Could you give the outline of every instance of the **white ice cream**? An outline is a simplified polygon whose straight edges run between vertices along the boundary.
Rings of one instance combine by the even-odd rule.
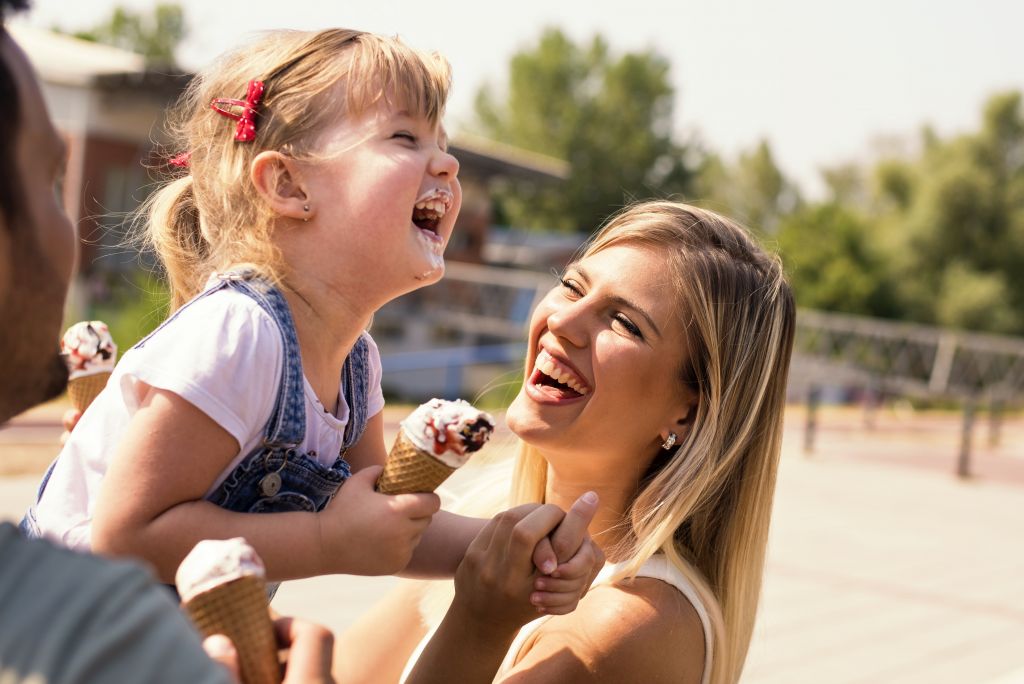
[[[224,540],[205,540],[198,543],[181,563],[176,573],[175,582],[182,601],[186,602],[195,596],[224,583],[247,576],[265,577],[265,569],[262,561],[251,546],[241,537]]]
[[[477,409],[464,400],[449,401],[435,398],[421,405],[401,423],[404,433],[416,447],[431,454],[440,461],[453,468],[459,468],[467,461],[471,453],[481,448],[490,436],[494,426],[493,418],[487,413]]]
[[[82,321],[71,326],[64,334],[61,341],[61,350],[69,371],[69,378],[73,380],[77,378],[102,372],[112,372],[116,362],[117,348],[106,324],[101,321]]]

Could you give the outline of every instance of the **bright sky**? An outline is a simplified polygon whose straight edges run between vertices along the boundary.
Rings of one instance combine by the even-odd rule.
[[[613,3],[600,0],[518,0],[496,3],[479,0],[450,0],[434,3],[406,0],[286,0],[181,0],[192,31],[179,56],[186,67],[196,69],[252,31],[270,28],[316,28],[340,26],[398,35],[416,47],[442,51],[454,66],[455,89],[448,109],[451,129],[471,117],[473,97],[481,83],[504,81],[510,55],[535,43],[543,26],[558,26],[579,42],[601,32],[616,52],[654,48],[670,60],[676,93],[676,134],[683,139],[695,135],[713,150],[732,156],[766,136],[785,172],[814,194],[821,190],[817,169],[846,161],[870,159],[880,139],[911,138],[927,122],[944,135],[978,126],[982,102],[994,91],[1024,88],[1024,3],[1011,0],[631,0]],[[154,6],[156,0],[33,0],[31,24],[75,29],[91,26],[104,19],[117,4],[138,9]]]

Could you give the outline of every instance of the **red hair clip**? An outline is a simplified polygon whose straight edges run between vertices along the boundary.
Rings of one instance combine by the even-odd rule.
[[[176,167],[183,168],[189,168],[190,166],[191,151],[186,151],[174,156],[169,159],[168,163]]]
[[[224,116],[238,121],[234,138],[236,141],[249,142],[255,140],[255,118],[256,108],[260,101],[264,90],[264,82],[257,80],[251,80],[248,85],[245,100],[222,98],[216,98],[211,101],[211,108]],[[231,110],[235,107],[240,107],[242,111],[238,113]]]

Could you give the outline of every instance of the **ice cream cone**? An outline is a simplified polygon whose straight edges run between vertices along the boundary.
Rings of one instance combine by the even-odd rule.
[[[106,385],[112,372],[102,371],[69,379],[68,388],[68,395],[73,406],[80,411],[84,412]]]
[[[428,452],[419,448],[410,441],[403,428],[400,428],[395,442],[387,458],[384,469],[375,486],[379,492],[386,494],[432,492],[457,469],[443,463]]]
[[[184,603],[183,607],[204,638],[213,634],[223,634],[231,639],[237,652],[241,681],[245,684],[281,684],[281,672],[273,626],[269,612],[264,579],[260,577],[247,575],[216,586],[194,596]]]

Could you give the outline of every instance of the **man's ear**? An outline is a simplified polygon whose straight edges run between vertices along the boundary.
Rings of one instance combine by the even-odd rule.
[[[298,220],[307,220],[311,217],[309,197],[298,165],[294,159],[275,151],[265,151],[258,154],[252,162],[250,168],[251,179],[256,190],[275,214]]]

